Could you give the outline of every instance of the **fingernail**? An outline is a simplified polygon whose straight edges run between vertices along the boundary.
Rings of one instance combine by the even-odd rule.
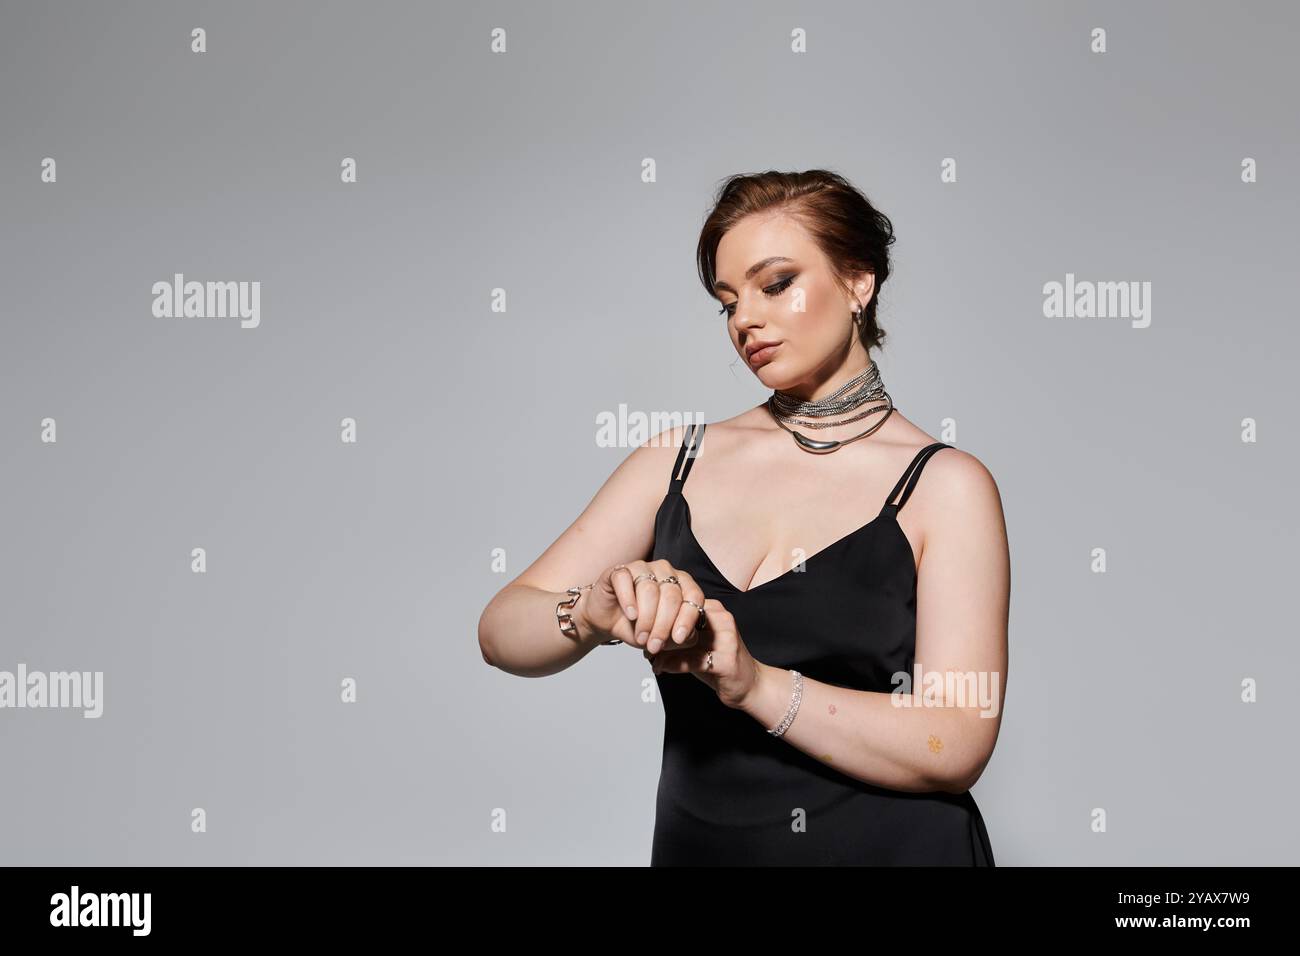
[[[648,632],[642,632],[638,633],[637,638],[638,644],[644,645],[648,637]]]
[[[626,609],[629,619],[635,620],[637,616],[637,610],[635,606],[628,605]]]
[[[687,634],[686,628],[683,626],[678,626],[675,630],[673,635],[676,641],[680,644],[686,638]]]
[[[659,639],[655,639],[647,645],[647,650],[652,654],[657,653],[662,642]]]

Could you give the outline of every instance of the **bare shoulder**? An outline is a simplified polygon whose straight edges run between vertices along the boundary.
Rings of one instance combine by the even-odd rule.
[[[925,548],[932,542],[942,539],[966,543],[970,549],[980,548],[987,556],[997,547],[1005,548],[1005,521],[999,488],[989,468],[974,454],[954,446],[938,450],[930,456],[908,505],[908,510],[915,509],[924,529]]]
[[[943,498],[959,500],[969,504],[981,501],[987,504],[998,500],[999,494],[995,479],[983,462],[973,454],[955,446],[949,446],[933,454],[926,465],[926,473],[932,472],[931,483]]]

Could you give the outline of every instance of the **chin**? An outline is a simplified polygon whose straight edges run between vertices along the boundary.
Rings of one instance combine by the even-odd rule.
[[[767,363],[756,369],[751,369],[752,374],[766,387],[776,390],[785,390],[798,384],[802,379],[792,375],[781,367],[782,363],[779,358],[778,360]]]

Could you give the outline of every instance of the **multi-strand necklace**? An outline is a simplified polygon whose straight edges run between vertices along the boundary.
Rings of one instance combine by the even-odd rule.
[[[812,453],[823,454],[832,452],[847,444],[872,433],[882,426],[894,409],[892,399],[884,389],[876,363],[869,358],[869,365],[864,371],[825,398],[813,401],[804,401],[780,391],[774,391],[766,403],[770,412],[780,426],[791,433],[797,446]],[[859,420],[882,410],[886,413],[879,421],[862,433],[843,440],[818,440],[804,435],[788,426],[787,422],[813,429],[829,428]],[[867,403],[882,398],[885,402],[851,417],[829,422],[816,422],[804,421],[796,416],[824,417],[848,413]]]

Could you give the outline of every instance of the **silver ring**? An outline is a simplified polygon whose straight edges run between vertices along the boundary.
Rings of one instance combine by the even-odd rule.
[[[707,656],[705,661],[705,665],[704,669],[707,671],[711,670],[712,664],[713,653],[714,652],[710,651]]]
[[[677,585],[680,587],[680,583],[675,575],[667,575],[664,579],[660,579],[659,583],[664,584],[672,583]]]
[[[634,587],[642,580],[648,577],[653,580],[658,580],[652,571],[647,571],[635,577],[632,583]]]
[[[697,610],[698,614],[696,625],[696,629],[703,629],[707,628],[707,618],[705,614],[705,610],[703,606],[694,602],[689,599],[683,598],[683,602],[686,603]]]

